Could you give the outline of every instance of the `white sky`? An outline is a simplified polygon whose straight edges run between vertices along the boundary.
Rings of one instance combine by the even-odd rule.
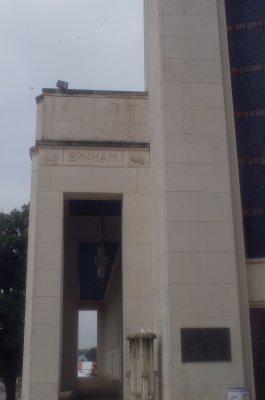
[[[78,349],[88,349],[92,347],[96,347],[97,345],[97,312],[95,311],[79,311],[78,332]]]
[[[30,191],[30,165],[29,148],[34,145],[36,112],[35,97],[41,93],[43,88],[54,88],[58,79],[68,81],[71,89],[144,90],[143,31],[143,0],[5,0],[0,1],[1,8],[0,19],[0,45],[1,53],[0,72],[1,84],[0,107],[0,210],[7,212],[29,201]]]

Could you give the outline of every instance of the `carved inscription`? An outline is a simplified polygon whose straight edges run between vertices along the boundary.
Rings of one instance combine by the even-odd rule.
[[[66,149],[68,150],[64,150],[64,164],[67,165],[90,166],[101,166],[105,167],[109,166],[113,167],[118,166],[122,166],[122,151],[96,150],[70,150]]]

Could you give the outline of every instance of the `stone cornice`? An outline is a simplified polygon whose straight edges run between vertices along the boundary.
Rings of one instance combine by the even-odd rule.
[[[65,148],[73,147],[77,148],[81,147],[92,148],[99,148],[120,149],[142,149],[150,150],[150,143],[144,142],[138,142],[116,141],[111,141],[79,140],[74,141],[70,140],[36,140],[36,145],[30,148],[30,156],[35,153],[41,148]]]
[[[36,102],[37,104],[43,101],[44,96],[77,96],[96,97],[127,98],[131,99],[138,98],[148,99],[148,92],[144,91],[143,92],[133,91],[116,91],[96,90],[92,90],[70,89],[65,89],[67,90],[48,88],[42,89],[43,93],[36,97]]]

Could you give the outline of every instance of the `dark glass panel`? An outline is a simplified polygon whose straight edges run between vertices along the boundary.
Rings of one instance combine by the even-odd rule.
[[[228,33],[229,51],[230,61],[231,67],[249,66],[250,65],[265,64],[265,28],[254,28],[245,30],[233,31]]]
[[[265,156],[265,116],[263,117],[239,118],[235,119],[236,127],[237,142],[238,156],[240,158],[245,158],[261,156]]]
[[[233,100],[234,104],[234,111],[244,111],[261,109],[265,109],[265,73],[261,71],[256,72],[232,75]],[[248,95],[251,93],[251,96]]]
[[[265,64],[265,27],[247,28],[243,26],[243,29],[233,30],[228,30],[228,38],[230,62],[231,67],[255,66],[256,65]],[[265,75],[261,72],[253,72],[232,75],[232,82],[234,109],[236,111],[251,111],[260,109],[264,109],[265,99],[264,91],[265,83]],[[265,153],[265,142],[264,138],[265,128],[265,117],[254,117],[244,118],[236,118],[235,123],[236,123],[237,145],[239,158],[264,157]],[[240,177],[242,201],[243,208],[265,208],[265,165],[256,165],[254,166],[244,166],[240,168]],[[227,20],[227,25],[244,24],[250,22],[256,22],[265,20],[265,5],[264,0],[225,0]],[[245,226],[246,252],[248,257],[264,257],[265,253],[265,217],[259,216],[245,218]]]
[[[249,258],[260,258],[265,257],[265,216],[253,216],[251,217],[244,218],[245,235],[246,251],[246,256]]]
[[[265,207],[265,165],[256,165],[254,166],[245,166],[240,168],[240,177],[242,204],[242,208],[254,208]]]
[[[227,24],[235,24],[245,22],[258,20],[265,19],[265,13],[264,0],[225,0],[226,8]]]

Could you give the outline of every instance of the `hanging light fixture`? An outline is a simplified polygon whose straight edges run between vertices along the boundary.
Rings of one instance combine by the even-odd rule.
[[[104,226],[105,220],[104,205],[104,201],[102,201],[101,220],[101,237],[97,247],[97,255],[95,258],[95,265],[97,268],[97,276],[100,281],[101,290],[103,291],[104,285],[104,281],[106,277],[107,273],[108,259],[106,252],[106,243],[104,237]]]

